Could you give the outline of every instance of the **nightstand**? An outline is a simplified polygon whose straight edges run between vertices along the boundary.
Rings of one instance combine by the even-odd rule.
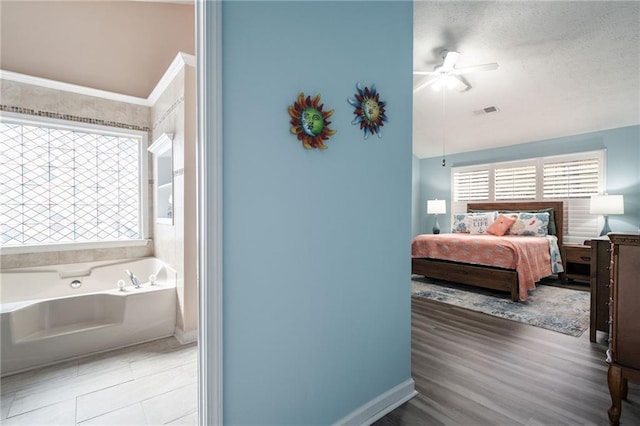
[[[591,259],[591,247],[587,245],[575,244],[562,244],[562,258],[564,263],[565,275],[567,279],[589,282],[591,277],[590,273]]]

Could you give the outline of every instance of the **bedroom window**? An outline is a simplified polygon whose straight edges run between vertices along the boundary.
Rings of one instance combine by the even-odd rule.
[[[115,129],[103,126],[85,125],[79,126],[61,120],[28,118],[6,114],[0,122],[0,183],[1,189],[0,214],[0,242],[4,248],[70,243],[139,240],[144,237],[145,186],[140,184],[147,178],[143,153],[146,146],[146,133]]]
[[[545,163],[543,167],[543,175],[544,189],[543,198],[581,198],[588,197],[593,194],[598,194],[599,189],[600,161],[596,158],[586,158],[564,161],[560,161]]]
[[[529,165],[525,166],[505,167],[495,167],[495,174],[494,186],[495,200],[535,200],[536,196],[536,169],[535,165]]]
[[[565,229],[568,234],[564,240],[568,242],[579,242],[598,234],[599,218],[589,214],[589,200],[591,195],[603,193],[605,186],[605,171],[604,166],[605,150],[529,159],[518,161],[487,164],[452,168],[452,214],[466,211],[466,204],[470,201],[514,201],[523,200],[542,201],[551,199],[565,201]]]
[[[487,200],[489,195],[489,171],[488,167],[483,169],[475,170],[465,170],[457,172],[453,171],[453,199],[457,201],[476,201]]]

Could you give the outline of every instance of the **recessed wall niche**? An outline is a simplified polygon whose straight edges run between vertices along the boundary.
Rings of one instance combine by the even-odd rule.
[[[173,134],[162,133],[148,149],[153,154],[154,176],[154,214],[156,223],[173,224],[174,211],[173,210],[173,152],[172,148],[173,142]]]

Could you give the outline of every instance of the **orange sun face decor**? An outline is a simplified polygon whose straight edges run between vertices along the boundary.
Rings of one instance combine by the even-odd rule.
[[[355,108],[353,114],[356,116],[351,123],[355,125],[359,124],[364,133],[364,140],[370,135],[376,134],[381,139],[381,128],[388,120],[385,114],[385,110],[386,102],[380,101],[379,96],[374,85],[364,88],[358,83],[356,85],[357,92],[354,99],[348,99],[348,102]]]
[[[337,132],[332,130],[327,126],[332,123],[327,120],[334,112],[334,110],[323,112],[323,104],[319,105],[320,99],[320,94],[316,95],[312,100],[310,96],[305,97],[302,91],[298,96],[297,100],[293,105],[288,107],[288,111],[291,118],[290,122],[292,126],[290,130],[302,143],[305,149],[312,149],[314,148],[325,149],[329,148],[323,143],[332,135]]]

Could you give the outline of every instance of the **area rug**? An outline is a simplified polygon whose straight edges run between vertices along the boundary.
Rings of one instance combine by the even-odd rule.
[[[537,284],[537,288],[529,293],[528,301],[513,303],[508,293],[497,292],[464,285],[434,280],[414,275],[412,279],[412,296],[426,298],[495,316],[532,325],[577,337],[581,336],[589,326],[590,298],[590,292],[564,288],[552,285]]]

